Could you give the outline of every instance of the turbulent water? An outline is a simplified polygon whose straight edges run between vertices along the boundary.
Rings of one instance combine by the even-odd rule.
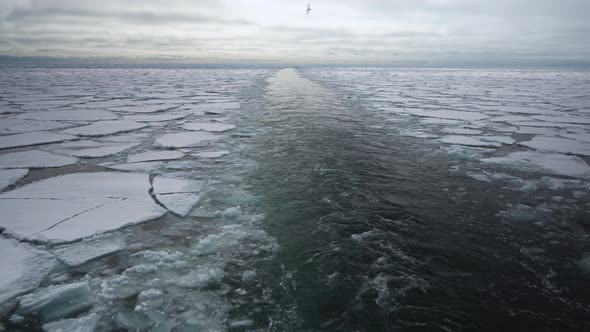
[[[119,119],[143,121],[127,106],[170,105],[152,114],[174,114],[180,117],[151,122],[145,127],[88,137],[76,133],[82,140],[134,142],[128,150],[80,160],[60,167],[31,166],[28,175],[8,186],[1,195],[59,175],[86,172],[125,171],[205,183],[196,206],[187,216],[169,213],[153,220],[108,231],[91,239],[121,246],[79,264],[68,263],[59,252],[77,245],[87,251],[91,240],[54,241],[50,237],[24,238],[9,225],[2,235],[56,256],[57,262],[37,286],[14,296],[0,307],[0,326],[10,330],[34,331],[49,330],[48,322],[81,317],[100,317],[88,331],[217,331],[580,331],[590,328],[590,165],[590,71],[447,70],[310,68],[290,69],[39,69],[3,68],[7,82],[0,83],[2,122],[27,118],[27,112],[66,110],[109,110]],[[194,121],[233,124],[206,144],[166,147],[184,153],[184,157],[139,167],[125,157],[162,147],[162,135],[184,132]],[[69,284],[82,285],[70,296],[89,300],[73,310],[28,309],[26,294]],[[4,154],[38,149],[62,155],[65,142],[17,146],[5,137],[26,131],[5,125],[0,138]],[[98,119],[61,122],[70,126],[89,125]],[[62,308],[64,300],[53,294],[52,307]],[[3,206],[3,220],[13,214]],[[203,158],[202,152],[215,152],[210,158]]]

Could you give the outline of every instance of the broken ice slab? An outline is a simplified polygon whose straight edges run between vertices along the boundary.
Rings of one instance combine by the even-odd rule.
[[[590,156],[590,146],[587,142],[583,142],[569,139],[565,138],[542,136],[536,136],[530,141],[525,142],[521,142],[518,144],[532,148],[539,151],[545,152],[549,152],[568,153],[587,156]]]
[[[146,151],[146,152],[130,155],[127,156],[127,162],[130,163],[153,161],[169,160],[180,159],[185,155],[179,151]]]
[[[161,177],[155,177],[153,183],[153,191],[157,200],[169,210],[178,215],[183,217],[187,216],[190,212],[198,203],[201,197],[200,193],[203,187],[204,183],[200,181]]]
[[[86,239],[79,242],[58,247],[51,252],[60,260],[69,266],[78,266],[90,261],[119,251],[125,248],[125,237],[120,234],[102,234]]]
[[[144,162],[128,163],[120,164],[108,163],[100,164],[100,166],[115,170],[130,172],[139,172],[148,173],[153,172],[161,168],[165,163],[161,161],[151,161],[149,162]]]
[[[92,314],[78,318],[73,318],[61,320],[55,322],[49,323],[43,325],[43,330],[46,332],[94,332],[98,325],[99,321],[101,317],[97,313],[92,313]]]
[[[49,130],[60,129],[71,126],[71,125],[58,122],[54,121],[41,121],[18,119],[10,119],[2,118],[0,122],[0,134],[2,135],[22,133],[34,131],[40,131]]]
[[[113,120],[117,118],[115,114],[109,111],[101,110],[90,110],[79,109],[75,110],[56,110],[44,111],[28,112],[17,115],[17,118],[23,119],[44,120],[50,120],[57,121],[55,120],[70,121],[88,121],[109,120]]]
[[[0,269],[0,312],[2,308],[1,304],[13,297],[27,292],[37,287],[54,266],[57,261],[50,254],[36,249],[26,244],[20,243],[14,240],[0,238],[0,264],[3,268]]]
[[[77,141],[73,142],[63,143],[49,148],[47,149],[53,152],[68,155],[83,158],[93,158],[111,156],[134,147],[138,145],[138,143],[129,143],[125,144],[121,143],[104,143],[92,141]]]
[[[53,321],[64,318],[69,318],[88,310],[93,304],[91,291],[87,282],[79,282],[79,283],[60,285],[54,285],[44,288],[38,289],[32,293],[19,297],[19,306],[17,310],[18,315],[27,316],[39,315],[44,321]]]
[[[559,154],[534,152],[514,152],[503,157],[485,158],[480,161],[493,164],[501,164],[521,170],[568,176],[582,178],[590,178],[590,167],[585,161],[578,157]]]
[[[30,151],[8,153],[0,155],[0,168],[4,169],[11,168],[43,168],[60,167],[75,164],[79,161],[74,157],[59,155],[43,151],[32,150]]]
[[[9,170],[0,170],[0,191],[14,184],[19,180],[28,174],[28,169],[11,169]]]
[[[488,142],[468,136],[454,135],[450,135],[444,137],[440,139],[441,142],[451,144],[462,145],[466,146],[487,147],[500,147],[502,144],[495,142]]]
[[[43,144],[59,142],[71,140],[78,139],[78,137],[66,134],[59,134],[46,131],[37,131],[31,132],[11,135],[0,136],[0,149],[28,146],[39,145]]]
[[[72,128],[62,131],[62,133],[77,135],[82,136],[102,136],[131,131],[144,128],[148,125],[132,121],[122,120],[117,120],[115,121],[101,121],[95,122],[89,125],[78,127]]]
[[[180,132],[178,133],[173,133],[164,135],[157,139],[155,145],[160,147],[167,148],[183,148],[188,147],[201,146],[212,141],[218,140],[220,137],[210,133],[206,132]]]
[[[198,131],[221,132],[232,130],[236,128],[236,126],[232,124],[227,124],[216,122],[190,122],[183,125],[183,128],[187,130]]]
[[[146,174],[128,173],[98,172],[96,173],[76,173],[50,178],[21,187],[12,191],[0,194],[0,210],[3,216],[0,226],[6,228],[6,232],[18,238],[34,239],[39,241],[68,242],[125,226],[155,219],[164,215],[166,211],[151,198],[148,192],[150,188],[149,178]]]

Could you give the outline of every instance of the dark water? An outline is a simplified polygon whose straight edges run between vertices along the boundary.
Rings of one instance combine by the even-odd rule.
[[[533,203],[543,197],[502,189],[450,174],[448,158],[427,152],[423,141],[399,136],[399,124],[385,121],[365,107],[354,95],[323,86],[304,77],[296,70],[282,70],[266,87],[264,104],[259,104],[253,120],[264,129],[246,154],[259,164],[249,181],[253,189],[262,199],[266,230],[277,239],[282,249],[275,261],[259,265],[257,269],[271,289],[264,324],[272,330],[357,331],[582,331],[590,329],[590,282],[573,263],[590,247],[578,210],[566,209],[557,213],[563,222],[541,228],[529,222],[503,223],[496,214],[508,203]]]

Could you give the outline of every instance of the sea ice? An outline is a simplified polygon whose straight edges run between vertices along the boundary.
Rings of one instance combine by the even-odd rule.
[[[236,126],[232,124],[226,124],[215,122],[190,122],[183,125],[183,128],[187,130],[200,131],[218,132],[222,132],[232,130],[236,128]]]
[[[101,121],[95,122],[89,125],[67,129],[61,132],[63,133],[76,135],[83,136],[101,136],[114,134],[118,133],[131,131],[143,128],[148,125],[132,121],[122,120],[117,120],[115,121]]]
[[[143,104],[145,105],[129,106],[124,106],[112,107],[108,109],[118,112],[139,113],[153,113],[172,109],[180,106],[176,104],[161,104],[149,105]]]
[[[425,118],[420,120],[421,125],[422,124],[433,125],[452,125],[459,124],[463,123],[463,121],[447,119],[429,118]]]
[[[199,146],[205,145],[207,143],[219,139],[219,136],[214,135],[207,132],[181,132],[179,133],[173,133],[164,135],[157,139],[155,145],[160,147],[167,148],[181,148]]]
[[[61,129],[72,125],[57,122],[55,121],[41,121],[18,119],[10,119],[2,118],[0,121],[0,135],[14,134],[35,131],[41,131],[48,130]]]
[[[162,216],[167,212],[151,198],[148,192],[150,188],[148,176],[144,174],[101,172],[94,173],[75,173],[51,178],[23,186],[12,191],[0,194],[0,211],[3,211],[2,226],[6,228],[6,232],[20,238],[31,238],[41,241],[68,242],[132,224],[148,221]]]
[[[30,132],[18,134],[10,135],[0,136],[0,149],[28,146],[36,145],[59,142],[76,139],[78,138],[75,136],[64,134],[60,134],[44,131],[36,131],[34,132]]]
[[[205,183],[198,181],[172,178],[160,177],[155,177],[153,183],[153,190],[157,200],[169,210],[178,215],[183,217],[187,216],[190,212],[198,203],[201,197],[200,193]]]
[[[230,152],[226,150],[223,150],[219,151],[208,151],[195,153],[194,156],[202,158],[210,158],[212,159],[219,158],[226,155],[230,154]]]
[[[79,282],[79,283],[60,285],[55,285],[44,288],[38,289],[34,292],[20,297],[19,302],[18,314],[26,317],[32,315],[39,314],[44,320],[49,321],[72,317],[89,309],[93,304],[91,291],[87,282]]]
[[[441,142],[449,144],[463,145],[467,146],[486,147],[500,147],[501,145],[500,143],[492,142],[487,142],[471,137],[467,136],[455,135],[450,135],[444,137],[440,139]]]
[[[110,156],[129,149],[139,144],[135,143],[129,143],[125,144],[119,143],[104,143],[92,141],[77,141],[73,142],[64,143],[49,148],[47,149],[53,152],[68,155],[83,158],[93,158]]]
[[[93,313],[79,318],[66,319],[50,323],[43,325],[43,330],[46,332],[94,332],[96,329],[98,324],[101,317],[97,313]]]
[[[119,164],[105,163],[99,165],[110,169],[128,172],[138,172],[149,173],[157,170],[164,166],[164,162],[160,161],[153,161],[149,162],[140,162]]]
[[[26,244],[20,243],[14,240],[0,238],[0,251],[2,254],[0,257],[0,265],[4,267],[0,269],[0,305],[9,299],[17,295],[25,293],[37,287],[54,266],[56,261],[50,254],[36,249]]]
[[[7,170],[0,170],[0,192],[9,186],[14,184],[19,180],[28,174],[28,169],[11,169]],[[0,162],[1,160],[1,155],[0,157]]]
[[[182,119],[188,116],[187,114],[169,114],[165,113],[167,114],[145,115],[133,115],[125,116],[125,120],[133,121],[138,122],[162,122]]]
[[[444,133],[449,134],[469,135],[478,135],[482,133],[482,130],[478,130],[465,128],[445,128],[441,131]]]
[[[525,146],[544,152],[552,152],[567,153],[581,155],[590,156],[590,144],[574,140],[564,138],[543,136],[535,136],[531,141],[521,142],[518,144]]]
[[[482,141],[491,142],[495,142],[507,145],[511,145],[515,143],[516,141],[512,138],[508,136],[477,136],[476,139],[478,139]]]
[[[588,118],[583,117],[567,116],[553,116],[539,115],[531,116],[531,118],[538,120],[540,120],[550,122],[566,123],[579,124],[590,124],[590,119]]]
[[[534,152],[513,152],[506,156],[502,157],[487,158],[481,159],[482,162],[494,164],[502,164],[528,171],[541,172],[552,174],[583,178],[590,178],[590,167],[585,161],[578,157],[559,154]]]
[[[142,162],[151,161],[171,160],[183,158],[184,154],[179,151],[148,151],[142,153],[130,155],[127,156],[127,162],[130,163]]]
[[[113,120],[117,118],[115,114],[109,111],[103,110],[92,110],[79,109],[75,110],[56,110],[44,111],[28,112],[17,115],[17,118],[23,119],[44,120],[50,120],[57,121],[55,120],[68,121],[88,121],[109,120]]]
[[[74,157],[58,155],[43,151],[31,150],[27,151],[8,153],[0,155],[0,169],[13,168],[41,168],[60,167],[70,165],[77,163],[78,159]]]
[[[102,234],[71,244],[60,246],[52,251],[55,256],[69,266],[78,266],[92,260],[121,250],[125,248],[125,239],[123,235]]]
[[[407,109],[408,113],[419,116],[424,117],[436,118],[440,119],[461,120],[468,121],[475,120],[479,120],[488,118],[488,116],[479,112],[459,111],[440,109],[442,110],[415,110]]]

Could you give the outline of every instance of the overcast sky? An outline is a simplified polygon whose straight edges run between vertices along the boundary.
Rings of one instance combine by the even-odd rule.
[[[305,14],[308,0],[0,0],[0,54],[18,56],[109,57],[191,59],[195,61],[263,61],[293,63],[432,63],[533,63],[590,62],[590,0],[324,0],[310,1],[312,9],[310,15]]]

